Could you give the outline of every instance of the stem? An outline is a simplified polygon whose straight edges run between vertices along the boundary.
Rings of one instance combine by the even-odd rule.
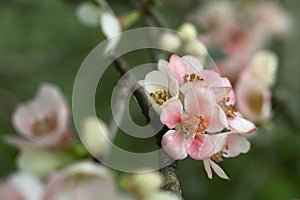
[[[139,10],[141,14],[145,16],[147,19],[152,20],[147,22],[150,26],[154,25],[158,27],[167,27],[166,23],[164,22],[160,16],[152,7],[149,3],[148,1],[142,0],[131,0],[132,4]],[[153,24],[151,24],[151,21],[152,21]]]
[[[171,192],[177,195],[178,197],[182,198],[181,195],[181,189],[178,174],[177,161],[175,161],[170,165],[165,167],[160,170],[165,182],[163,189]],[[132,87],[135,88],[139,88],[134,91],[132,91],[141,109],[143,114],[148,122],[150,122],[149,109],[151,108],[151,104],[148,99],[147,95],[142,87]],[[128,67],[126,63],[121,57],[117,57],[116,55],[111,55],[114,60],[114,65],[115,63],[116,68],[121,74],[122,75],[126,74],[133,83],[138,84],[135,77],[129,71]],[[164,127],[156,136],[157,142],[160,147],[161,145],[161,139],[165,132],[169,130],[168,129],[165,125]]]

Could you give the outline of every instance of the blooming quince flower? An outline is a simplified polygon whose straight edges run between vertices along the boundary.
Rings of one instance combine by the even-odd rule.
[[[59,147],[64,146],[69,144],[72,139],[72,136],[69,125],[69,109],[66,101],[63,95],[58,87],[52,84],[47,83],[43,83],[39,88],[36,96],[34,99],[24,103],[19,104],[13,114],[12,121],[14,128],[20,133],[23,138],[18,138],[9,136],[6,138],[7,142],[22,148],[27,147]]]
[[[42,183],[35,177],[29,174],[25,173],[18,172],[18,173],[13,174],[9,177],[4,182],[0,183],[0,199],[7,200],[41,200],[43,196],[44,191],[44,187]]]
[[[229,157],[235,157],[239,155],[241,153],[247,153],[250,149],[250,142],[241,134],[237,132],[226,132],[228,133],[216,134],[212,135],[211,137],[214,143],[214,153],[210,158],[210,159],[203,160],[204,166],[205,169],[209,178],[212,179],[212,171],[211,169],[220,177],[224,179],[229,179],[225,172],[222,169],[217,163],[222,162],[224,157],[228,158]]]
[[[179,87],[178,83],[174,78],[169,76],[168,71],[167,62],[163,60],[160,60],[158,64],[158,69],[160,70],[155,70],[148,73],[146,76],[144,81],[140,81],[140,85],[144,85],[145,90],[148,95],[149,100],[151,103],[155,111],[160,114],[162,109],[162,105],[170,100],[174,98],[178,98],[179,94]]]
[[[111,175],[108,169],[101,165],[90,161],[82,161],[69,166],[61,171],[54,174],[50,179],[45,192],[44,200],[58,200],[56,199],[66,200],[73,199],[71,200],[94,199],[99,199],[100,196],[102,200],[103,199],[116,199],[115,184]]]
[[[209,134],[205,132],[213,133],[218,132],[227,127],[227,122],[225,114],[221,108],[217,105],[214,94],[208,87],[198,84],[193,89],[188,91],[185,95],[184,102],[184,109],[179,99],[175,99],[166,103],[161,114],[161,122],[171,129],[175,128],[175,130],[170,130],[162,137],[162,145],[165,151],[174,159],[184,159],[188,155],[194,159],[201,160],[209,158],[213,155],[214,149],[213,142]]]

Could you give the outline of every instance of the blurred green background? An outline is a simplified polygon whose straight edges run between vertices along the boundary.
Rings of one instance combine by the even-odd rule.
[[[184,199],[287,199],[300,198],[300,66],[300,43],[299,14],[300,0],[286,0],[279,2],[288,10],[294,21],[294,30],[283,40],[271,42],[269,48],[278,53],[280,58],[280,64],[278,76],[278,82],[274,89],[274,117],[271,123],[263,126],[252,140],[252,149],[248,154],[224,161],[221,165],[230,177],[231,181],[222,180],[215,176],[213,180],[209,180],[206,175],[201,162],[188,159],[179,164]],[[76,6],[83,1],[67,0],[11,0],[0,2],[0,135],[11,134],[16,134],[11,124],[11,116],[17,103],[32,98],[41,82],[50,82],[59,85],[71,104],[71,96],[74,79],[82,61],[85,57],[102,39],[99,30],[85,27],[79,23],[75,16]],[[182,23],[184,18],[200,1],[193,0],[180,1],[162,0],[159,9],[160,13],[165,17],[171,27],[175,29]],[[115,82],[118,78],[118,73],[111,67],[106,72],[106,76],[100,81],[105,81],[105,87],[99,88],[96,100],[98,116],[108,122],[110,115],[110,95]],[[0,176],[5,177],[15,169],[14,161],[17,151],[0,141]],[[150,139],[146,141],[140,140],[130,141],[131,137],[119,134],[117,141],[123,148],[133,149],[132,144],[140,144],[135,151],[145,151],[153,149],[153,141]],[[125,57],[131,66],[149,62],[147,51],[130,53]],[[134,10],[129,0],[114,0],[109,2],[117,14]],[[136,119],[143,121],[138,108],[134,108],[134,102],[132,112]],[[135,27],[146,26],[142,19],[133,26]]]

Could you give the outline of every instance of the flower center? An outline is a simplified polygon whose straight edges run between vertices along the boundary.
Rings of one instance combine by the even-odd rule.
[[[231,118],[232,119],[236,117],[236,114],[237,110],[235,106],[231,104],[229,105],[227,105],[227,102],[229,102],[229,98],[227,97],[228,98],[224,98],[221,104],[221,108],[223,109],[225,113],[227,118]]]
[[[38,136],[43,135],[55,129],[57,125],[57,119],[55,115],[54,114],[49,117],[45,117],[45,118],[41,120],[37,120],[33,125],[32,130],[34,134]]]
[[[194,73],[190,74],[185,74],[183,77],[185,84],[187,82],[198,81],[198,80],[202,81],[205,80],[198,75]]]
[[[185,117],[180,124],[177,125],[175,129],[184,133],[184,135],[188,137],[193,136],[196,134],[205,134],[205,129],[207,128],[207,124],[202,116],[187,116],[189,117]]]
[[[150,95],[155,102],[159,105],[161,105],[169,99],[168,92],[166,90],[162,89],[158,89],[153,93],[154,92],[150,93]]]

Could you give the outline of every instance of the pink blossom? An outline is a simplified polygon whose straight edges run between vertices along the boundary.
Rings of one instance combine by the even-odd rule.
[[[165,151],[174,159],[183,159],[188,155],[195,159],[200,160],[209,158],[213,154],[214,148],[210,135],[206,132],[212,133],[219,132],[227,126],[226,116],[222,109],[217,105],[214,94],[208,87],[198,84],[194,86],[193,90],[189,90],[185,95],[184,102],[184,111],[183,106],[179,100],[175,99],[165,104],[161,114],[161,121],[171,129],[175,128],[175,130],[170,130],[163,136],[162,145]]]
[[[213,141],[214,145],[214,153],[210,158],[210,159],[203,160],[204,166],[205,169],[209,178],[212,179],[212,170],[220,177],[224,179],[229,179],[225,172],[223,170],[217,163],[224,161],[222,157],[228,158],[229,157],[235,157],[239,155],[241,153],[247,153],[250,149],[250,142],[241,134],[234,132],[226,132],[228,133],[218,134],[212,135],[211,137]]]
[[[8,177],[4,182],[0,183],[0,199],[3,200],[41,200],[43,195],[44,189],[44,187],[42,183],[35,177],[31,175],[24,173],[16,173]]]
[[[237,102],[239,109],[244,116],[249,119],[253,121],[266,121],[270,119],[271,115],[271,91],[264,84],[254,77],[253,77],[248,69],[245,69],[243,73],[240,76],[236,84],[236,89],[235,87],[237,98]]]
[[[88,161],[81,161],[83,162],[76,163],[67,167],[61,171],[54,174],[50,179],[46,188],[44,200],[51,200],[64,199],[68,200],[70,199],[74,200],[91,199],[99,199],[101,196],[101,199],[116,199],[116,193],[113,178],[107,168],[95,163]]]
[[[170,76],[177,80],[180,87],[180,91],[184,94],[191,89],[192,89],[195,84],[200,84],[209,87],[214,93],[218,101],[218,99],[222,96],[226,95],[231,89],[231,85],[228,79],[221,77],[218,73],[211,70],[204,70],[203,66],[197,58],[189,55],[187,56],[180,57],[175,54],[171,56],[168,64],[169,68],[169,72]]]
[[[8,143],[10,143],[18,147],[24,148],[27,147],[58,147],[67,145],[72,139],[72,134],[70,130],[69,123],[69,109],[66,101],[63,95],[57,86],[48,83],[44,83],[40,86],[35,98],[31,100],[24,103],[19,104],[13,114],[12,121],[13,125],[22,138],[8,136],[6,139]]]

